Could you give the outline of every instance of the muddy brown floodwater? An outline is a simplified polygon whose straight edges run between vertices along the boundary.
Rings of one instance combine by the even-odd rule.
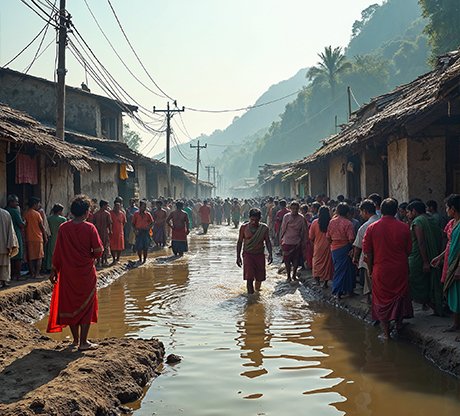
[[[91,329],[93,337],[157,337],[165,344],[166,352],[182,355],[182,362],[163,368],[163,374],[152,383],[142,400],[132,404],[136,415],[185,415],[189,416],[222,415],[332,415],[451,416],[460,412],[460,382],[431,365],[414,346],[393,342],[384,345],[377,338],[377,330],[342,312],[314,301],[303,286],[291,287],[272,271],[260,297],[246,297],[241,271],[235,266],[234,257],[237,232],[226,227],[213,227],[208,235],[192,235],[189,255],[173,262],[156,261],[149,265],[129,272],[113,284],[99,292],[100,322]],[[38,325],[42,330],[46,324],[42,320]]]

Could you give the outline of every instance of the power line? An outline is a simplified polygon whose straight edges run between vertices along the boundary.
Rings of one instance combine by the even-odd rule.
[[[50,16],[49,16],[47,12],[33,0],[31,0],[33,4],[34,4],[44,13],[46,17],[45,17],[32,6],[24,0],[20,0],[22,3],[30,9],[36,14],[43,20],[47,22]],[[58,26],[56,25],[52,25],[57,28]]]
[[[212,110],[210,109],[200,109],[189,107],[184,107],[188,110],[196,112],[215,113],[219,113],[236,112],[248,110],[268,105],[276,102],[281,101],[292,96],[297,95],[303,90],[301,89],[300,89],[295,92],[289,94],[279,98],[262,103],[244,107],[231,109]]]
[[[149,91],[155,95],[159,97],[164,98],[164,96],[160,94],[153,90],[144,83],[133,73],[129,67],[122,58],[102,28],[90,7],[87,1],[88,0],[84,0],[86,6],[97,26],[104,37],[110,46],[113,51],[116,55],[125,68],[137,82]]]
[[[46,26],[45,30],[36,52],[31,62],[28,66],[24,71],[23,71],[26,75],[30,69],[35,62],[38,58],[54,41],[53,39],[46,47],[42,53],[40,53],[40,50],[46,37],[52,18],[53,20],[53,15],[51,14],[47,25]],[[57,0],[55,0],[55,4],[53,6],[54,9]]]
[[[47,22],[46,24],[32,40],[18,53],[9,61],[2,66],[2,68],[5,68],[6,67],[15,60],[26,50],[32,45],[35,41],[45,30],[48,27],[49,23]]]
[[[116,20],[121,31],[130,48],[144,71],[155,86],[164,96],[164,98],[168,98],[174,101],[174,99],[164,92],[161,88],[152,77],[142,62],[129,39],[114,9],[110,0],[107,0],[108,3]]]

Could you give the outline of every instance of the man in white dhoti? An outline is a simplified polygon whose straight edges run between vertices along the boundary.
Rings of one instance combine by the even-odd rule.
[[[11,217],[8,211],[0,208],[0,287],[7,287],[10,280],[11,273],[10,258],[13,257],[18,253],[19,245],[13,226]]]

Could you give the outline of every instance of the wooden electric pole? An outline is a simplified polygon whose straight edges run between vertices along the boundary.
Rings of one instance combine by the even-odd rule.
[[[351,107],[351,87],[349,86],[347,86],[348,105],[348,119],[350,122],[352,110]]]
[[[66,4],[66,0],[60,0],[59,19],[58,42],[58,56],[57,79],[57,84],[56,127],[56,137],[61,140],[64,140],[65,134],[65,78],[66,74],[65,61],[65,51],[67,40],[67,27],[68,23],[65,8]]]
[[[202,146],[200,146],[200,142],[198,139],[197,144],[196,146],[195,146],[191,144],[190,145],[191,148],[195,148],[197,149],[197,153],[196,172],[196,193],[195,197],[198,198],[199,194],[199,176],[200,156],[200,149],[208,148],[207,147],[207,143],[206,143]]]
[[[170,109],[169,101],[167,104],[167,109],[161,110],[157,110],[155,106],[153,108],[153,113],[165,113],[166,115],[167,126],[166,129],[166,153],[167,175],[167,193],[168,193],[167,197],[172,197],[171,188],[172,188],[171,183],[171,174],[170,151],[170,140],[171,130],[170,121],[174,113],[181,112],[185,112],[185,107],[182,107],[182,109],[177,108],[175,109]]]

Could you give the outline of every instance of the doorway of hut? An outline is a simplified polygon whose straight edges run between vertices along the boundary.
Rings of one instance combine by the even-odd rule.
[[[17,151],[10,151],[6,156],[6,172],[7,194],[9,195],[13,194],[18,196],[20,205],[22,209],[25,209],[30,198],[34,196],[42,199],[40,183],[40,176],[38,167],[40,163],[40,156],[32,151],[28,153],[26,149],[22,148],[21,152]]]
[[[360,160],[358,155],[353,155],[348,157],[346,168],[347,180],[347,194],[349,199],[354,200],[361,196]]]

